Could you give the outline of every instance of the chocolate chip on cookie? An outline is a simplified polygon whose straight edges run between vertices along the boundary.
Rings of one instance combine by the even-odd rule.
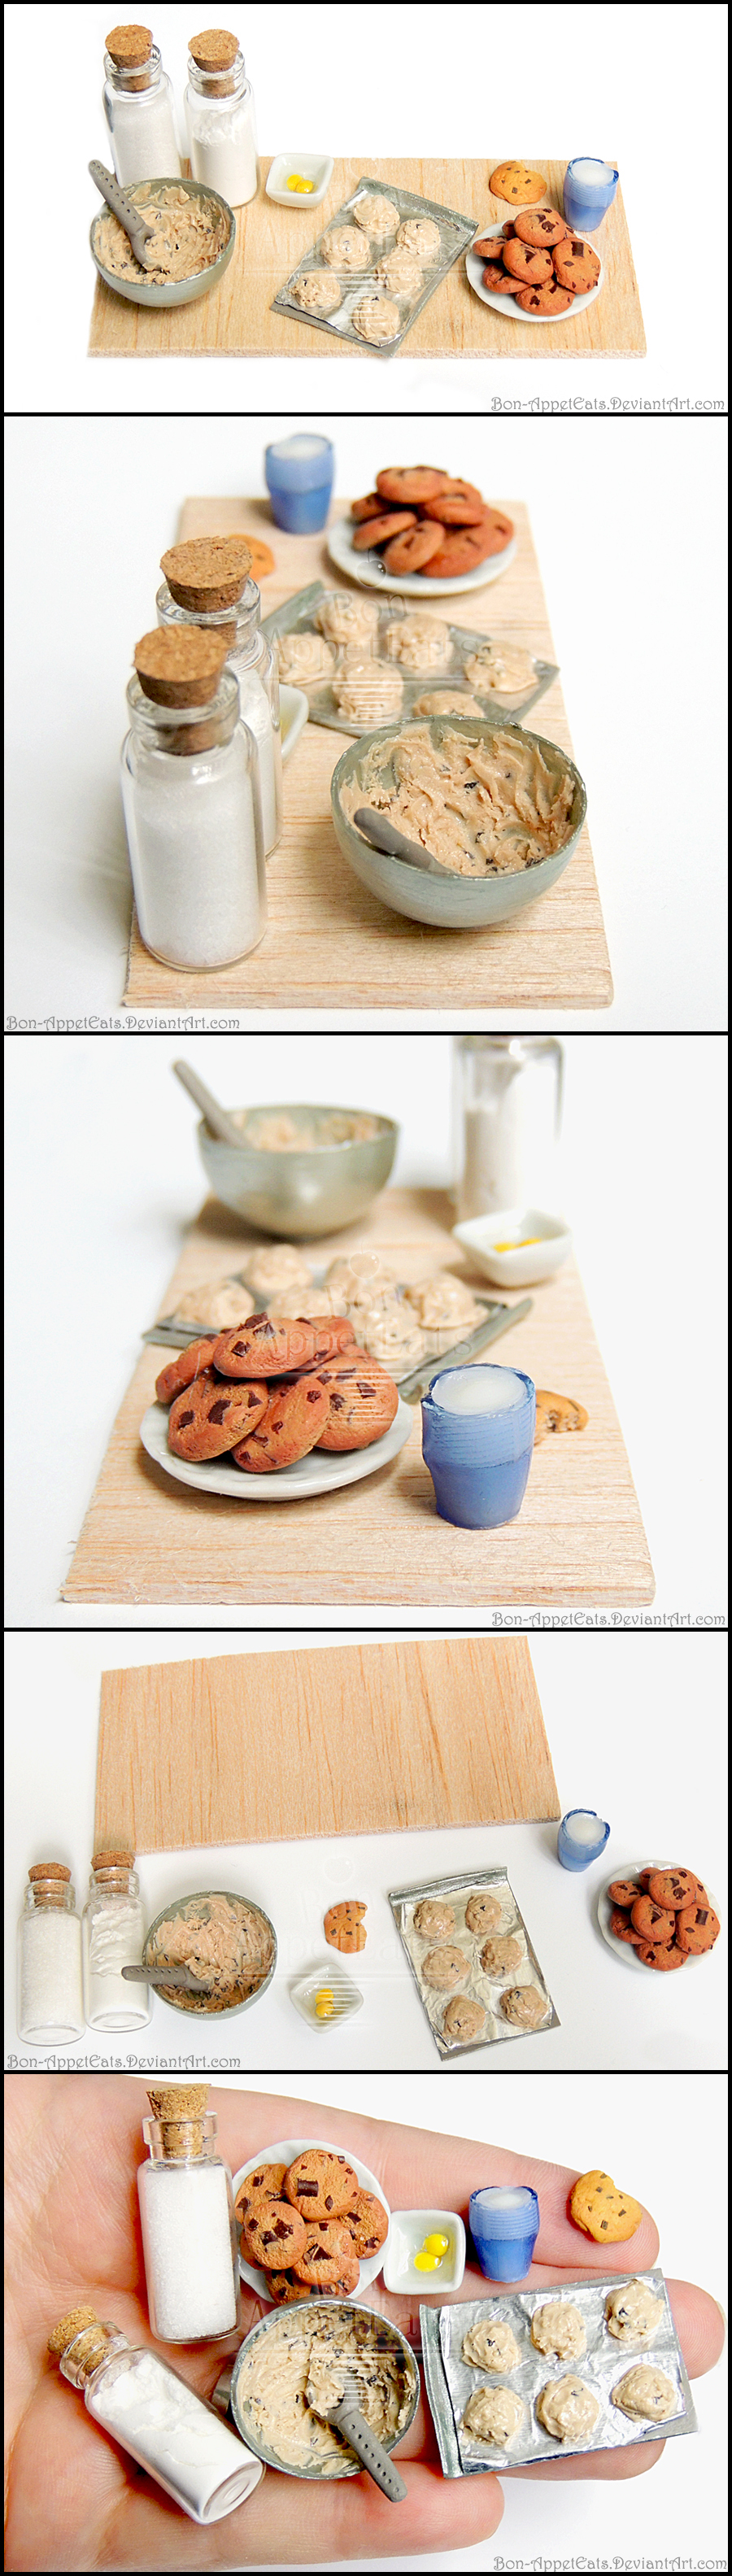
[[[675,1969],[686,1963],[686,1954],[676,1941],[665,1943],[652,1943],[642,1942],[637,1945],[636,1955],[645,1966],[662,1972]]]
[[[266,2270],[289,2269],[304,2252],[306,2241],[305,2221],[299,2211],[284,2200],[262,2196],[251,2204],[244,2218],[242,2231],[245,2249],[251,2261]]]
[[[709,1950],[714,1944],[721,1928],[719,1918],[707,1902],[693,1904],[680,1910],[675,1917],[675,1939],[684,1954],[700,1955]]]
[[[362,2260],[368,2259],[382,2247],[388,2234],[389,2220],[387,2211],[378,2197],[365,2191],[359,2191],[345,2219],[356,2254]]]
[[[658,1870],[649,1872],[648,1892],[657,1904],[676,1912],[684,1907],[693,1905],[697,1897],[697,1882],[694,1874],[684,1869]]]
[[[610,1883],[607,1893],[614,1906],[630,1908],[641,1892],[640,1876],[638,1880],[616,1880]]]
[[[315,1448],[329,1419],[329,1400],[327,1392],[315,1378],[302,1377],[290,1383],[283,1381],[272,1392],[268,1384],[268,1400],[262,1416],[232,1451],[234,1464],[245,1472],[263,1474],[296,1464]]]
[[[284,2196],[308,2220],[325,2220],[340,2217],[353,2206],[359,2187],[357,2175],[345,2156],[325,2148],[306,2149],[291,2165],[285,2177]]]
[[[302,1319],[288,1320],[272,1319],[267,1312],[258,1312],[248,1317],[243,1325],[231,1328],[219,1335],[214,1347],[213,1364],[226,1377],[258,1379],[297,1373],[313,1366],[318,1345],[318,1338],[313,1323]]]
[[[259,1424],[267,1409],[269,1390],[265,1384],[243,1381],[228,1381],[207,1371],[197,1377],[172,1403],[168,1425],[168,1446],[173,1454],[195,1464],[219,1456],[235,1447],[250,1426]]]
[[[355,2287],[358,2281],[359,2263],[348,2229],[343,2219],[334,2219],[327,2221],[316,2221],[303,2228],[304,2244],[294,2267],[299,2278],[313,2286],[335,2284],[350,2273],[354,2275],[351,2286]]]
[[[673,1913],[668,1909],[657,1906],[650,1894],[644,1893],[634,1901],[631,1911],[631,1920],[643,1943],[661,1944],[674,1939],[676,1919]]]

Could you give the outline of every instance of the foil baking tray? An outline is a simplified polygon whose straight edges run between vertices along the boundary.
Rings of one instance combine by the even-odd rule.
[[[545,2015],[535,2027],[539,2033],[559,2025],[559,2018],[504,1865],[430,1879],[388,1893],[388,1900],[440,2058],[451,2060],[490,2045],[535,2034],[502,2018],[501,1997],[509,1987],[525,1985],[537,1988],[545,2003]],[[462,1949],[469,1963],[466,1979],[450,1992],[434,1989],[425,1982],[422,1972],[424,1959],[435,1945],[434,1936],[421,1935],[414,1925],[414,1910],[423,1898],[445,1899],[453,1905],[455,1929],[448,1939]],[[486,1933],[471,1933],[465,1922],[466,1902],[472,1893],[495,1895],[501,1904],[501,1919],[493,1937],[513,1937],[520,1945],[521,1961],[496,1976],[481,1968],[480,1955]],[[470,1998],[480,2005],[485,2015],[484,2027],[476,2037],[452,2040],[444,2028],[444,2015],[453,1993],[461,1999]]]
[[[414,703],[429,691],[456,690],[479,702],[484,712],[511,722],[521,722],[559,675],[559,667],[532,653],[534,679],[523,691],[499,695],[466,679],[465,661],[488,643],[511,640],[459,625],[450,615],[441,620],[449,630],[452,648],[450,663],[443,669],[428,668],[416,673],[403,671],[386,647],[386,628],[404,617],[419,614],[419,598],[390,595],[387,588],[378,603],[377,650],[373,658],[399,671],[404,685],[400,713],[406,720],[412,716]],[[321,582],[308,585],[261,622],[272,642],[289,633],[316,631],[316,610],[336,593]],[[344,715],[336,703],[332,682],[302,679],[293,685],[303,686],[309,700],[309,720],[355,738],[372,732],[380,719],[372,715],[360,721]],[[346,675],[348,665],[345,653],[337,650],[334,678]],[[425,615],[440,615],[432,595],[425,603]],[[396,722],[394,713],[382,721]]]
[[[413,1361],[399,1373],[396,1363],[388,1372],[408,1402],[415,1401],[425,1392],[432,1376],[441,1369],[469,1363],[491,1342],[530,1312],[533,1302],[529,1296],[511,1306],[504,1301],[486,1296],[476,1289],[474,1302],[484,1308],[484,1320],[473,1327],[470,1333],[444,1348],[445,1329],[416,1365]],[[196,1338],[213,1329],[205,1319],[179,1321],[173,1313],[145,1330],[141,1337],[144,1342],[172,1349],[183,1349]],[[250,1297],[254,1293],[247,1286],[245,1272],[228,1274],[233,1284],[240,1281]],[[314,1287],[324,1286],[324,1273],[315,1271]],[[256,1300],[252,1311],[267,1312],[266,1306]]]
[[[563,2280],[559,2286],[505,2291],[481,2299],[438,2307],[420,2306],[424,2374],[444,2474],[452,2478],[611,2449],[617,2450],[697,2431],[697,2421],[663,2272],[653,2268],[634,2274],[608,2273]],[[559,2441],[546,2433],[536,2414],[536,2403],[542,2389],[571,2373],[585,2382],[599,2403],[600,2413],[592,2433],[584,2442]],[[633,2279],[651,2288],[663,2307],[656,2332],[643,2340],[621,2342],[610,2336],[605,2319],[608,2294]],[[481,2440],[463,2425],[469,2395],[484,2387],[509,2387],[521,2400],[526,2413],[511,2444]],[[663,2372],[673,2385],[676,2406],[667,2420],[631,2418],[613,2403],[613,2392],[630,2368],[645,2362]],[[531,2322],[538,2309],[557,2300],[579,2310],[586,2333],[586,2349],[578,2358],[560,2360],[539,2352],[531,2341]],[[486,2320],[505,2322],[513,2332],[520,2356],[513,2369],[494,2372],[462,2360],[462,2343],[469,2327]]]
[[[365,175],[360,177],[347,200],[328,218],[328,222],[272,300],[272,310],[284,312],[297,321],[321,329],[367,355],[389,358],[401,348],[409,330],[453,265],[470,246],[480,227],[473,219],[383,180],[375,180]],[[396,226],[390,234],[373,241],[373,255],[368,267],[357,274],[339,272],[321,258],[321,246],[327,231],[353,220],[355,206],[370,195],[389,198],[397,209],[399,224],[410,218],[431,218],[437,225],[440,237],[439,252],[431,263],[421,263],[422,284],[412,297],[379,288],[375,273],[379,261],[395,246]],[[398,307],[400,318],[398,332],[387,342],[367,342],[354,327],[353,313],[362,298],[382,292]],[[342,302],[330,316],[303,311],[291,294],[296,282],[309,271],[341,278]]]

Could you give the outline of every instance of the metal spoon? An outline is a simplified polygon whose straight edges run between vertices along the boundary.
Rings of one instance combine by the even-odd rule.
[[[327,2406],[318,2403],[317,2387],[308,2382],[306,2389],[306,2401],[312,2412],[334,2425],[348,2441],[373,2480],[391,2502],[403,2501],[407,2494],[406,2484],[385,2448],[372,2431],[359,2410],[357,2386],[351,2376],[346,2376],[342,2395],[335,2405]]]
[[[154,1968],[131,1963],[123,1966],[121,1972],[124,1979],[130,1982],[142,1982],[150,1984],[156,1989],[163,1987],[202,1994],[211,1993],[211,1988],[194,1975],[193,1971],[184,1967],[166,1969],[162,1967]]]
[[[217,1138],[241,1152],[244,1142],[243,1133],[214,1097],[198,1074],[182,1060],[174,1060],[171,1069],[202,1112],[209,1129]]]
[[[95,184],[127,233],[135,256],[143,269],[156,265],[155,257],[148,251],[148,245],[154,238],[154,227],[120,188],[115,178],[99,160],[93,160],[87,165]]]
[[[381,814],[369,808],[361,808],[354,813],[354,822],[363,835],[378,851],[408,861],[425,872],[454,881],[454,871],[446,868],[422,844],[417,844],[403,835]]]

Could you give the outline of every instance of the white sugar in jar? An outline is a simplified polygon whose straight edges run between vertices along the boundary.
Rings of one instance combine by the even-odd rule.
[[[181,164],[175,134],[172,85],[162,66],[160,53],[145,27],[119,26],[107,42],[103,104],[117,179],[123,188],[147,180],[181,177]]]
[[[149,700],[136,677],[126,691],[132,724],[121,753],[122,798],[139,928],[146,947],[165,963],[191,971],[226,965],[251,952],[263,938],[267,919],[265,864],[260,818],[254,790],[256,751],[252,733],[240,719],[238,684],[232,671],[225,669],[214,697],[204,707],[180,709]]]

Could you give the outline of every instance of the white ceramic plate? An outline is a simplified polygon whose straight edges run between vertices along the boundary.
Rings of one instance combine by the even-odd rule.
[[[471,248],[466,255],[466,271],[469,283],[480,300],[492,309],[518,321],[543,326],[547,323],[571,322],[575,313],[589,307],[598,297],[603,284],[604,272],[601,259],[599,277],[595,285],[586,292],[575,296],[573,303],[561,313],[544,315],[526,313],[518,306],[513,295],[495,293],[485,287],[482,281],[482,273],[485,262],[485,255],[476,254]],[[488,226],[480,238],[488,239],[502,234],[502,223]],[[589,246],[595,250],[595,243],[578,233],[574,237],[588,239]]]
[[[672,1865],[650,1857],[639,1863],[633,1862],[613,1869],[610,1880],[605,1882],[598,1895],[596,1911],[599,1929],[608,1947],[638,1974],[646,1977],[652,1974],[637,1957],[633,1945],[622,1940],[610,1930],[610,1916],[613,1906],[608,1893],[609,1885],[623,1879],[634,1879],[642,1868],[665,1869]],[[701,1965],[710,1953],[687,1954],[687,1967]],[[711,1891],[707,1891],[710,1904],[717,1912],[716,1901]]]
[[[501,554],[489,558],[470,573],[451,579],[429,579],[429,567],[426,574],[397,577],[387,574],[377,555],[372,558],[353,547],[354,522],[349,518],[337,522],[327,532],[326,542],[328,554],[339,570],[363,586],[381,591],[387,603],[390,593],[413,597],[446,596],[478,590],[496,581],[514,560],[517,549],[517,538],[513,538]]]
[[[305,692],[286,684],[280,684],[281,747],[283,764],[288,762],[308,718],[308,700]]]
[[[309,2148],[322,2147],[331,2152],[342,2153],[342,2148],[332,2148],[331,2142],[316,2138],[297,2137],[267,2144],[250,2157],[233,2178],[234,2199],[243,2180],[259,2164],[285,2161],[288,2165]],[[360,2187],[380,2200],[390,2219],[391,2215],[383,2189],[374,2174],[348,2149],[346,2158],[357,2174]],[[361,2262],[358,2286],[352,2296],[357,2299],[382,2270],[389,2240],[388,2233],[384,2244],[375,2255]],[[268,2296],[267,2276],[263,2270],[246,2261],[240,2252],[239,2267],[241,2277],[261,2296]]]
[[[167,1444],[168,1409],[157,1403],[149,1407],[140,1426],[140,1436],[147,1454],[174,1479],[205,1493],[215,1493],[241,1501],[287,1502],[333,1491],[367,1478],[392,1460],[406,1443],[414,1418],[412,1409],[400,1398],[396,1415],[388,1430],[368,1448],[346,1453],[314,1451],[292,1466],[261,1475],[250,1475],[228,1463],[226,1455],[196,1465],[172,1455]]]

